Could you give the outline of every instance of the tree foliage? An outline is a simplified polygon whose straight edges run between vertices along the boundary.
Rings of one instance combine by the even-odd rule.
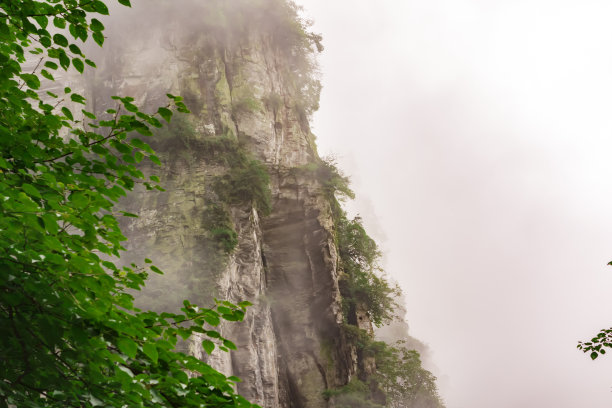
[[[576,347],[586,353],[589,353],[589,356],[594,360],[601,355],[606,354],[606,348],[612,348],[612,328],[607,329],[603,329],[594,337],[590,341],[584,342],[580,341]]]
[[[341,395],[336,400],[342,406],[342,400],[361,401],[361,404],[351,406],[377,407],[371,400],[371,391],[376,388],[383,391],[386,400],[385,406],[391,408],[444,408],[444,404],[438,394],[436,383],[436,377],[422,366],[420,356],[417,351],[406,348],[404,340],[392,345],[374,339],[364,330],[351,325],[345,325],[344,330],[348,337],[356,346],[361,358],[372,360],[375,366],[375,371],[370,376],[361,376],[366,382],[353,380],[340,389],[328,391],[325,396]]]
[[[160,188],[154,175],[147,179],[135,165],[145,159],[160,163],[151,148],[139,137],[151,135],[150,127],[160,127],[172,117],[172,106],[180,112],[188,111],[180,98],[169,94],[170,104],[151,115],[140,111],[131,97],[114,97],[117,106],[98,117],[85,109],[85,98],[66,87],[61,95],[41,91],[41,83],[53,80],[55,71],[72,67],[79,72],[95,64],[83,55],[78,45],[91,38],[102,46],[104,26],[96,16],[109,14],[105,2],[98,0],[0,0],[0,361],[0,406],[46,407],[141,406],[170,407],[249,407],[253,406],[233,391],[237,378],[225,376],[195,358],[175,351],[176,343],[194,333],[202,333],[204,350],[236,348],[213,329],[223,320],[240,321],[249,303],[218,302],[207,309],[185,302],[181,313],[157,313],[135,309],[130,291],[141,289],[149,271],[162,273],[145,258],[146,267],[117,265],[124,238],[118,226],[118,217],[135,215],[115,210],[115,202],[140,182],[148,189]],[[129,7],[129,0],[118,0]]]
[[[382,274],[382,270],[378,265],[378,261],[381,255],[376,243],[366,232],[359,217],[350,220],[343,214],[336,222],[338,247],[340,258],[340,264],[345,274],[342,287],[343,299],[347,305],[349,318],[357,309],[362,308],[367,312],[373,324],[379,327],[393,318],[396,305],[395,299],[399,293],[399,289],[391,285]]]

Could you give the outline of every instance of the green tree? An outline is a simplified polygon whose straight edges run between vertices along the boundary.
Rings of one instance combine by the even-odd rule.
[[[98,0],[0,0],[0,389],[0,406],[37,407],[149,406],[162,407],[252,407],[250,403],[234,392],[236,377],[228,377],[195,358],[175,351],[176,343],[196,332],[204,335],[202,345],[209,354],[216,346],[226,351],[236,346],[213,329],[223,320],[241,321],[248,303],[218,302],[210,308],[200,308],[185,301],[182,313],[156,313],[135,308],[129,292],[142,288],[149,271],[162,273],[145,258],[146,269],[133,264],[124,268],[115,263],[123,248],[121,244],[125,239],[118,226],[118,216],[135,216],[115,209],[115,202],[140,182],[148,189],[159,188],[155,175],[147,180],[135,165],[146,158],[160,164],[152,149],[138,137],[151,135],[150,127],[160,127],[172,117],[172,110],[188,111],[180,97],[169,95],[170,103],[153,114],[141,112],[131,97],[114,97],[118,106],[97,116],[85,109],[85,98],[65,87],[61,95],[41,91],[41,82],[54,80],[56,70],[73,68],[80,72],[93,64],[78,47],[90,37],[102,46],[104,25],[96,16],[109,14],[105,2]],[[117,0],[121,5],[130,6],[129,0]]]
[[[398,288],[389,284],[382,274],[382,270],[378,265],[378,261],[381,255],[376,243],[366,232],[359,217],[349,220],[343,213],[336,221],[338,247],[340,258],[340,264],[345,274],[343,278],[341,287],[344,301],[348,307],[346,311],[349,318],[349,323],[353,323],[350,318],[355,319],[356,310],[361,307],[367,312],[373,324],[379,327],[392,319],[397,305],[395,299],[400,293]]]

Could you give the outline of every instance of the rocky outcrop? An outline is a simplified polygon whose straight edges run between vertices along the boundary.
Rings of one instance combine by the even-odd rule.
[[[234,341],[238,349],[229,353],[215,351],[209,356],[202,350],[197,338],[182,347],[229,375],[240,376],[239,392],[251,401],[265,407],[325,408],[331,405],[322,392],[347,384],[361,365],[356,349],[344,335],[337,251],[330,205],[319,180],[303,170],[318,160],[307,118],[319,95],[310,60],[316,45],[304,30],[293,9],[282,2],[273,2],[277,28],[250,26],[240,33],[227,27],[220,33],[206,26],[172,24],[170,16],[165,30],[143,29],[124,42],[111,41],[121,34],[111,34],[104,56],[98,56],[98,71],[89,74],[86,92],[97,113],[109,108],[110,94],[131,95],[144,109],[165,105],[166,93],[182,95],[192,114],[179,119],[167,130],[162,130],[150,141],[163,161],[161,169],[143,165],[146,174],[158,174],[166,191],[148,191],[138,187],[121,205],[140,218],[125,218],[123,229],[128,238],[126,262],[141,262],[144,257],[151,258],[166,274],[152,277],[139,301],[144,306],[160,309],[179,308],[182,298],[209,307],[214,297],[235,302],[247,300],[252,303],[243,323],[222,323],[221,334]],[[232,156],[263,163],[269,176],[270,214],[253,200],[220,193],[218,180],[232,172]],[[222,249],[216,240],[210,219],[213,207],[225,215],[236,235],[235,247]],[[364,313],[358,325],[371,331],[371,324]],[[288,18],[295,31],[278,32]],[[299,36],[288,40],[281,36]]]

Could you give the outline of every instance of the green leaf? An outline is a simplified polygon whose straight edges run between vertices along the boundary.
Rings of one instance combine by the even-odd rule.
[[[33,89],[39,89],[40,87],[40,81],[38,77],[36,75],[32,74],[21,74],[21,77],[28,86],[29,87]]]
[[[156,273],[161,275],[162,274],[164,273],[157,267],[153,265],[151,265],[150,268],[152,271]]]
[[[48,23],[48,18],[45,16],[35,16],[34,18],[42,29],[44,29],[47,27]]]
[[[90,119],[95,120],[97,119],[96,115],[86,110],[82,109],[81,111],[84,115],[85,116]]]
[[[51,61],[46,61],[44,65],[46,67],[55,70],[58,68],[58,65],[55,63]]]
[[[102,33],[100,32],[94,32],[92,35],[92,37],[96,43],[100,46],[102,46],[104,42],[105,39]]]
[[[49,48],[52,44],[51,38],[48,36],[41,36],[39,40],[41,45],[46,48]],[[53,50],[48,50],[49,57],[50,56]]]
[[[209,330],[210,331],[206,331],[206,335],[212,338],[221,338],[221,335],[217,331]]]
[[[92,4],[92,6],[97,13],[104,15],[108,15],[109,13],[107,6],[101,1],[97,0],[94,0]]]
[[[51,81],[53,81],[55,80],[53,76],[47,70],[43,69],[41,71],[41,75],[45,78]]]
[[[598,357],[598,353],[596,352],[592,352],[590,355],[591,359],[594,360]]]
[[[21,185],[21,186],[24,192],[30,196],[40,199],[42,198],[42,197],[39,191],[34,186],[25,183]]]
[[[70,44],[69,47],[70,51],[75,54],[78,55],[83,55],[83,54],[79,47],[74,44]]]
[[[135,358],[137,351],[138,348],[136,343],[131,339],[126,337],[122,337],[121,339],[120,337],[117,343],[117,346],[121,352],[131,358]]]
[[[228,348],[228,349],[237,350],[237,348],[234,343],[226,339],[224,340],[223,341],[223,345]]]
[[[211,341],[206,339],[202,341],[202,346],[207,353],[208,354],[210,355],[214,349],[215,348],[215,344]]]
[[[162,107],[160,107],[157,112],[166,122],[170,123],[170,122],[172,115],[172,111],[166,108]]]
[[[94,68],[96,68],[96,64],[91,60],[89,59],[85,59],[85,63],[90,66]]]
[[[74,102],[82,104],[85,104],[85,100],[86,101],[84,97],[78,94],[73,93],[72,95],[71,93],[71,100]]]
[[[123,6],[131,7],[130,0],[118,0],[120,4],[125,5]]]
[[[75,192],[70,195],[69,199],[75,208],[82,208],[86,207],[89,203],[89,199],[81,192]]]
[[[67,47],[68,45],[68,41],[66,37],[61,34],[58,33],[53,36],[53,42],[62,47]]]
[[[156,364],[157,364],[158,360],[158,353],[157,349],[155,345],[150,343],[145,343],[143,346],[143,353],[147,356]]]
[[[66,25],[66,20],[63,18],[56,16],[55,18],[54,16],[53,22],[54,26],[61,29],[65,29]]]
[[[60,50],[59,55],[59,62],[61,67],[65,70],[67,70],[70,65],[70,59],[63,50]]]
[[[84,69],[84,65],[83,61],[79,58],[76,58],[76,57],[72,59],[72,63],[75,68],[79,73],[83,73]]]
[[[103,31],[104,29],[104,25],[98,20],[94,18],[91,21],[90,25],[90,29],[95,32]]]
[[[206,322],[212,326],[218,326],[220,323],[220,319],[218,315],[214,314],[207,314],[203,316]]]
[[[44,222],[45,228],[50,234],[57,234],[59,227],[58,225],[56,216],[52,214],[48,213],[44,214],[43,214],[42,218]]]
[[[73,116],[71,112],[68,108],[64,107],[62,107],[61,110],[62,112],[66,117],[67,118],[72,121],[74,120]]]

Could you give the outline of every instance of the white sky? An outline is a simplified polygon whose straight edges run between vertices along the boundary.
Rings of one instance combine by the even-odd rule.
[[[612,6],[610,1],[582,0],[299,0],[315,23],[314,30],[323,34],[326,49],[321,58],[324,88],[320,110],[313,119],[321,154],[335,152],[342,166],[352,177],[358,197],[355,206],[384,248],[387,271],[399,281],[407,297],[408,318],[413,335],[430,345],[440,376],[441,390],[449,408],[609,408],[612,404],[612,355],[593,362],[575,348],[576,342],[612,325],[612,268],[606,265],[612,258]]]

